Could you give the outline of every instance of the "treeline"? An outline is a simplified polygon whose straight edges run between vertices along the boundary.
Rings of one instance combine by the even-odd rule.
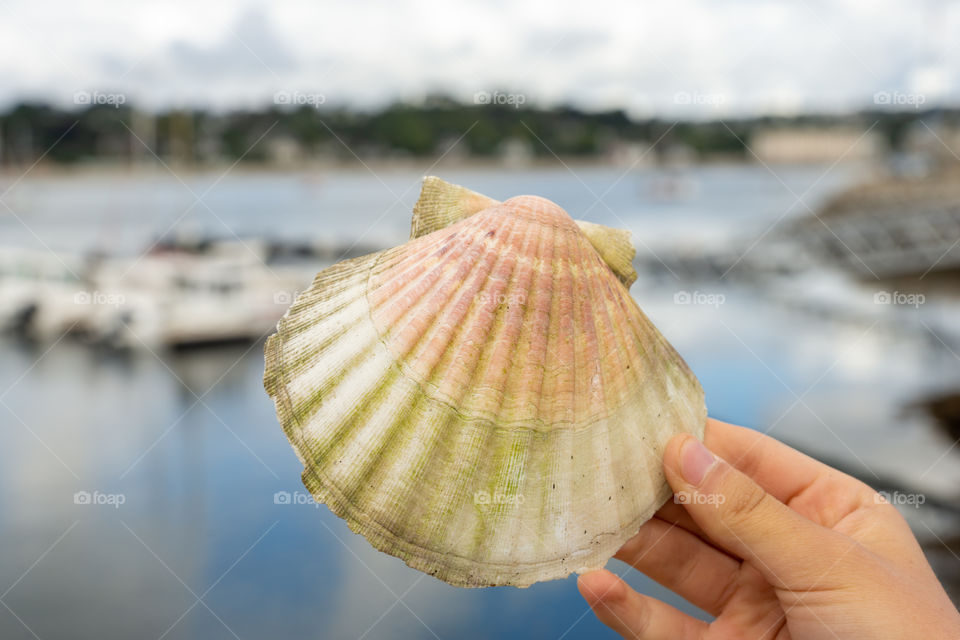
[[[622,111],[588,112],[568,107],[546,109],[523,105],[495,104],[465,104],[437,96],[416,104],[399,102],[373,112],[320,105],[272,105],[261,110],[218,113],[201,110],[142,111],[129,104],[87,104],[72,110],[34,103],[21,103],[0,114],[0,165],[24,165],[42,161],[59,164],[87,162],[129,162],[167,160],[200,165],[227,161],[272,162],[279,160],[316,158],[352,161],[359,158],[434,157],[447,151],[475,158],[490,158],[513,152],[535,157],[599,157],[655,144],[654,155],[680,148],[701,158],[718,155],[744,157],[752,133],[761,126],[882,122],[878,127],[895,149],[904,129],[925,113],[883,112],[853,114],[845,117],[819,116],[676,122],[661,118],[635,120]]]

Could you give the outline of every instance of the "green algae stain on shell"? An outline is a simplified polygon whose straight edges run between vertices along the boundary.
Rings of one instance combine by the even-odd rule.
[[[702,437],[706,414],[702,389],[692,372],[637,306],[627,290],[636,278],[629,233],[571,219],[558,205],[538,197],[522,196],[499,202],[436,178],[427,178],[413,217],[410,241],[398,247],[334,265],[318,274],[311,288],[298,297],[266,345],[265,387],[276,403],[278,417],[304,468],[302,478],[308,490],[378,549],[402,559],[412,567],[458,586],[527,585],[602,566],[671,495],[661,470],[661,454],[669,437],[684,431]]]

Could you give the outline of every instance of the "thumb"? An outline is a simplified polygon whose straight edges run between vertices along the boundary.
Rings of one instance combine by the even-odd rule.
[[[828,572],[842,552],[838,547],[845,542],[849,552],[849,541],[799,514],[768,493],[751,479],[711,452],[693,436],[681,435],[670,440],[664,455],[664,471],[675,493],[674,500],[684,506],[694,520],[714,543],[739,557],[749,561],[772,585],[795,589],[819,580]]]

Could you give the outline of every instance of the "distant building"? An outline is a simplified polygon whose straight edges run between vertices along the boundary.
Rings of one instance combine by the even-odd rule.
[[[904,138],[903,146],[905,151],[920,154],[931,161],[953,163],[960,161],[960,126],[934,120],[929,122],[925,121],[913,122],[908,128]]]
[[[865,133],[864,129],[848,127],[799,127],[758,128],[753,135],[749,144],[751,150],[762,162],[773,163],[827,163],[841,161],[860,161],[878,158],[887,150],[880,134],[874,131]]]
[[[442,157],[445,161],[452,162],[462,162],[468,160],[470,156],[469,146],[462,136],[447,136],[442,138],[435,148],[435,156]]]
[[[498,152],[501,160],[505,165],[510,166],[520,167],[528,165],[532,162],[535,156],[532,146],[529,141],[511,137],[505,140],[499,145]]]
[[[157,134],[157,116],[134,108],[131,114],[129,149],[132,164],[153,164],[156,160],[153,154],[157,152],[158,139]]]
[[[606,159],[612,164],[625,167],[650,166],[654,164],[657,158],[656,152],[649,143],[617,140],[613,140],[606,147],[605,151]]]
[[[267,156],[270,162],[278,165],[285,166],[295,165],[303,160],[306,155],[302,146],[298,140],[291,136],[285,135],[279,135],[267,141]]]

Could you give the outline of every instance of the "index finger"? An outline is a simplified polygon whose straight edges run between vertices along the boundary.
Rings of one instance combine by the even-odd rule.
[[[778,500],[811,517],[801,505],[790,504],[808,493],[833,492],[837,495],[853,495],[861,499],[867,499],[875,493],[869,486],[770,437],[753,430],[708,418],[705,431],[704,443],[711,450],[756,482]],[[820,522],[828,527],[836,523]]]

